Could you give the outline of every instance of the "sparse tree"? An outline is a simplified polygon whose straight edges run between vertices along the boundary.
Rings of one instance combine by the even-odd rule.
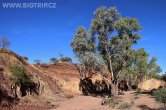
[[[8,37],[1,37],[0,35],[0,47],[5,48],[6,48],[11,45],[10,41],[6,38]]]
[[[37,59],[34,59],[34,62],[39,65],[40,63],[41,65],[41,60]]]
[[[50,58],[50,60],[51,64],[55,64],[54,65],[58,63],[58,60],[55,58]]]
[[[69,57],[63,57],[59,60],[62,62],[68,63],[72,63],[72,59]]]

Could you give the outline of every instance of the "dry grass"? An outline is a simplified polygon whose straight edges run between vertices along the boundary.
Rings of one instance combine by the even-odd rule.
[[[131,104],[127,102],[124,102],[120,104],[119,107],[120,110],[124,110],[129,109],[132,105]]]
[[[112,108],[117,107],[115,106],[119,104],[119,100],[116,98],[111,97],[113,98],[104,99],[104,102],[103,100],[102,105],[107,105]]]

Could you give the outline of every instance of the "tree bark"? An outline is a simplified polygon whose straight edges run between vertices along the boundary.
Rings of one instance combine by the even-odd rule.
[[[109,79],[111,83],[110,82],[111,89],[110,92],[111,90],[111,94],[113,97],[117,97],[118,93],[118,86],[115,82],[116,78],[115,80],[114,76],[115,78],[112,65],[112,61],[111,56],[110,56],[108,51],[108,47],[106,45],[106,49],[105,47],[108,57],[108,66],[107,64],[108,68],[108,69],[111,75],[111,79],[109,75],[108,74],[108,79]]]

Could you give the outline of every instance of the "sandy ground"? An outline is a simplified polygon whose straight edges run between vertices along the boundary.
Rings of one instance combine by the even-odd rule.
[[[58,102],[59,106],[56,110],[108,110],[110,109],[106,106],[103,106],[101,105],[102,99],[100,98],[88,96],[77,96],[69,100],[65,101]]]
[[[124,110],[160,110],[159,108],[163,107],[162,106],[161,104],[157,103],[151,95],[146,94],[142,94],[136,95],[137,94],[133,91],[129,91],[131,92],[125,92],[124,95],[121,95],[117,98],[120,100],[119,104],[118,104],[113,108],[112,108],[107,105],[101,105],[102,100],[103,100],[102,98],[87,96],[76,96],[71,99],[64,101],[62,101],[56,102],[57,108],[54,110],[119,110],[119,106],[124,103],[126,102],[132,106]],[[166,110],[166,108],[164,109],[165,110]]]

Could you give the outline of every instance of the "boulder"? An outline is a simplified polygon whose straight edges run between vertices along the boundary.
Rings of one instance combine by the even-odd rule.
[[[150,90],[158,89],[162,87],[166,87],[166,82],[164,81],[152,78],[147,80],[141,82],[141,83],[138,84],[138,88],[145,91],[152,91]]]

